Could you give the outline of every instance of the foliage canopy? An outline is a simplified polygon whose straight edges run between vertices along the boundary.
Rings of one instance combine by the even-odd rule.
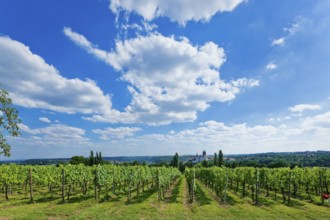
[[[18,124],[22,122],[19,118],[17,109],[15,109],[12,105],[12,101],[8,96],[8,92],[2,89],[0,89],[0,155],[4,153],[4,156],[9,157],[10,155],[10,151],[11,147],[7,142],[5,138],[5,134],[7,133],[14,137],[20,135],[19,128]]]

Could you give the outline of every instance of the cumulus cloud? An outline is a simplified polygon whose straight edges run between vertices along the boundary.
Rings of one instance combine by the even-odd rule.
[[[295,18],[293,23],[287,27],[285,27],[282,29],[290,35],[293,35],[294,34],[302,28],[302,24],[306,22],[307,21],[306,18],[304,18],[300,16],[299,16]]]
[[[72,144],[85,144],[89,143],[89,139],[85,137],[84,138],[85,132],[83,129],[62,124],[52,124],[46,127],[38,128],[33,129],[28,126],[24,124],[20,124],[20,130],[30,135],[31,136],[22,135],[24,136],[23,140],[29,140],[34,143],[41,145],[47,146],[52,145],[63,145],[72,146]]]
[[[72,31],[72,29],[68,27],[64,27],[63,32],[67,37],[83,48],[89,53],[111,65],[116,69],[118,69],[120,68],[119,64],[116,63],[116,58],[114,54],[113,53],[104,51],[97,48],[97,47],[98,46],[93,44],[89,41],[82,35]]]
[[[282,38],[274,39],[271,44],[272,46],[281,45],[279,46],[284,45],[285,41],[285,38],[284,37],[280,37]]]
[[[44,117],[39,117],[39,120],[46,123],[51,123],[51,122],[48,118]]]
[[[289,108],[290,111],[293,112],[302,112],[308,110],[318,110],[322,109],[322,107],[318,105],[304,104],[298,104],[300,105],[296,105]]]
[[[74,113],[83,113],[88,114],[110,112],[112,105],[110,96],[103,93],[103,91],[97,86],[95,82],[90,79],[82,80],[76,78],[70,79],[63,77],[55,67],[46,63],[42,57],[32,53],[30,49],[25,45],[8,37],[0,36],[0,72],[2,87],[8,91],[15,104],[29,108],[40,108],[59,112]]]
[[[312,117],[308,117],[308,118],[304,120],[303,125],[304,128],[309,129],[313,129],[322,128],[322,129],[326,128],[330,129],[330,112],[325,112],[327,113],[319,114],[317,115]]]
[[[272,62],[270,63],[268,63],[266,67],[267,70],[273,70],[277,68],[277,64],[276,64]]]
[[[137,132],[141,130],[141,128],[135,127],[124,127],[112,128],[108,127],[110,128],[100,129],[96,129],[92,130],[93,133],[98,134],[100,135],[100,139],[105,140],[107,140],[113,138],[123,138],[127,137],[132,136]]]
[[[271,46],[283,46],[289,37],[294,35],[299,31],[307,24],[311,22],[311,21],[306,18],[299,16],[298,16],[294,18],[293,22],[286,27],[283,28],[284,32],[288,33],[286,35],[286,36],[275,39],[272,41]]]
[[[217,152],[220,149],[227,153],[248,153],[285,151],[314,150],[324,150],[328,149],[330,138],[330,111],[305,118],[300,121],[295,120],[291,121],[286,120],[284,124],[273,125],[265,124],[249,125],[245,123],[232,124],[228,124],[211,120],[200,123],[196,128],[177,131],[172,130],[164,134],[151,134],[137,135],[136,133],[142,129],[135,127],[125,127],[98,129],[93,130],[92,132],[98,134],[103,141],[91,144],[89,139],[85,137],[85,130],[67,125],[59,124],[53,124],[46,127],[32,129],[24,124],[20,124],[20,128],[24,135],[14,139],[15,146],[33,146],[52,147],[48,149],[57,149],[57,155],[59,155],[58,149],[69,151],[74,155],[79,151],[73,151],[72,143],[76,143],[74,147],[84,146],[84,150],[88,152],[87,147],[91,146],[95,149],[101,150],[103,155],[150,155],[150,151],[154,155],[163,155],[176,152],[180,154],[189,154],[200,153],[205,150],[209,153]],[[14,141],[9,136],[8,140]],[[12,150],[17,151],[17,147]]]
[[[107,63],[122,73],[121,79],[129,83],[128,89],[133,98],[130,104],[126,107],[125,112],[126,116],[122,122],[145,122],[149,124],[167,124],[173,122],[183,122],[192,121],[196,119],[198,111],[204,111],[209,107],[209,103],[214,101],[221,102],[229,101],[234,99],[238,93],[242,92],[245,88],[254,87],[260,85],[258,80],[242,78],[227,82],[221,79],[220,80],[219,69],[225,61],[226,57],[223,49],[212,42],[208,42],[203,45],[197,46],[192,45],[187,38],[176,39],[173,37],[167,37],[156,33],[127,40],[121,41],[117,41],[115,49],[109,52],[103,51],[106,56],[99,56],[100,52],[95,52],[96,48],[83,36],[74,32],[71,34],[66,34],[70,39],[90,53]],[[105,114],[96,114],[92,117],[86,117],[86,119],[94,121],[113,121],[113,116]],[[82,41],[78,39],[86,39]]]
[[[133,155],[145,155],[149,152],[157,152],[153,154],[161,155],[177,152],[180,154],[189,154],[200,153],[205,150],[209,153],[217,152],[220,149],[227,153],[247,153],[287,151],[314,150],[324,150],[328,149],[330,138],[329,134],[330,130],[330,112],[326,112],[312,117],[304,118],[299,122],[287,120],[283,123],[276,125],[263,124],[251,125],[243,123],[230,125],[222,122],[212,121],[207,121],[200,123],[195,129],[187,129],[175,132],[171,131],[166,134],[150,134],[130,137],[123,139],[110,140],[111,146],[119,151],[124,152],[129,150]],[[110,143],[105,141],[105,146]]]
[[[159,0],[110,0],[110,8],[112,12],[118,15],[122,11],[134,12],[141,16],[146,20],[152,20],[158,17],[168,17],[172,21],[174,21],[182,25],[191,20],[196,21],[209,21],[216,13],[220,12],[231,11],[235,9],[238,5],[245,1],[243,0],[213,0],[206,2],[202,0],[182,0],[178,1],[174,0],[165,0],[167,1]]]
[[[174,138],[180,140],[180,138],[187,141],[191,139],[194,144],[201,146],[215,147],[219,145],[224,146],[228,151],[235,152],[235,149],[240,149],[240,152],[248,153],[250,149],[256,152],[299,150],[302,146],[305,149],[311,149],[312,147],[325,149],[328,145],[326,144],[330,139],[327,133],[330,132],[330,112],[303,119],[302,122],[296,125],[282,124],[276,126],[270,125],[259,125],[251,126],[244,124],[227,125],[221,122],[209,121],[201,123],[198,128],[190,130],[185,130],[177,133]],[[315,129],[312,132],[311,128]],[[285,122],[290,123],[290,121]]]

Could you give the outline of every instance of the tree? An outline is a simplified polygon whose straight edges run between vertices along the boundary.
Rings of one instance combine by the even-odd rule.
[[[101,152],[99,152],[99,163],[102,164],[103,162],[103,160]]]
[[[204,159],[201,164],[202,166],[203,167],[207,168],[208,166],[208,162]]]
[[[73,156],[70,161],[70,164],[76,165],[79,164],[85,164],[87,163],[88,165],[88,159],[87,159],[82,156]]]
[[[171,162],[171,166],[178,168],[179,168],[179,157],[178,153],[174,153],[176,154],[174,155],[172,161]]]
[[[219,165],[218,162],[218,158],[217,153],[214,153],[214,166],[218,166]]]
[[[91,166],[95,164],[95,160],[93,150],[91,150],[89,160],[89,165]]]
[[[219,153],[218,158],[219,156],[218,162],[220,168],[223,164],[224,166],[224,160],[222,150],[219,150]]]
[[[18,116],[18,112],[15,108],[11,106],[12,104],[12,100],[8,97],[8,93],[4,90],[0,89],[0,155],[4,153],[4,156],[9,157],[10,155],[10,151],[11,147],[7,142],[4,136],[6,134],[4,133],[9,133],[12,137],[20,136],[20,134],[18,124],[22,122],[21,121]]]
[[[96,152],[95,163],[95,164],[99,164],[99,154],[100,153]]]
[[[103,162],[103,160],[101,152],[96,152],[95,163],[96,164],[102,164]]]
[[[181,160],[179,163],[179,170],[182,172],[180,173],[184,173],[185,169],[185,165]]]
[[[95,157],[94,154],[93,150],[91,150],[89,158],[89,163],[87,163],[91,166],[99,164],[102,164],[103,162],[103,160],[101,152],[96,152]]]

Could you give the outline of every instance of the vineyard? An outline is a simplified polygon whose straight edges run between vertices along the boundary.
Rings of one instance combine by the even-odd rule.
[[[4,190],[6,200],[10,199],[8,195],[14,189],[29,193],[30,202],[34,201],[33,197],[35,188],[47,187],[48,192],[60,191],[62,202],[65,202],[65,198],[69,199],[73,192],[79,189],[83,196],[87,194],[88,189],[93,188],[96,201],[100,198],[103,187],[107,199],[110,191],[114,194],[122,189],[126,190],[127,194],[127,202],[131,201],[131,192],[135,189],[138,195],[147,188],[157,186],[159,200],[163,199],[165,191],[170,185],[180,174],[179,170],[172,168],[150,168],[146,166],[133,166],[123,167],[112,165],[99,165],[91,167],[88,166],[82,165],[50,166],[32,166],[10,165],[0,166],[0,172],[1,186]]]
[[[259,196],[264,192],[265,196],[269,197],[272,191],[276,201],[278,198],[278,192],[280,192],[284,203],[290,204],[291,200],[291,197],[313,201],[311,194],[319,196],[321,204],[323,205],[329,192],[330,182],[330,169],[322,168],[301,168],[295,167],[294,169],[286,168],[268,169],[270,168],[238,168],[234,169],[215,167],[212,168],[188,169],[185,173],[187,178],[191,196],[191,202],[193,199],[195,177],[205,184],[205,186],[214,191],[219,198],[224,202],[226,202],[226,191],[230,189],[238,192],[241,186],[242,197],[247,196],[247,189],[251,190],[250,194],[253,202],[257,204],[259,201]]]
[[[223,167],[201,168],[188,168],[183,175],[175,168],[136,166],[97,165],[93,166],[78,165],[42,166],[1,165],[0,170],[0,189],[3,196],[0,200],[1,218],[29,218],[33,219],[37,216],[46,219],[51,217],[56,219],[71,218],[101,218],[108,219],[109,217],[122,219],[133,218],[139,219],[176,218],[212,218],[219,217],[235,218],[256,217],[275,218],[281,217],[292,218],[326,219],[329,214],[329,204],[325,195],[329,194],[330,180],[330,169],[322,168],[279,168],[275,169],[263,168],[237,168],[233,169]]]

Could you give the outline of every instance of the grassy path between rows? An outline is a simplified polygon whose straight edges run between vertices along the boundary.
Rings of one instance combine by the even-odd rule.
[[[36,199],[36,203],[29,204],[27,195],[13,195],[12,200],[7,201],[2,197],[0,200],[0,220],[9,219],[50,219],[48,220],[63,219],[213,219],[300,219],[330,219],[330,208],[317,205],[303,201],[293,199],[293,205],[290,206],[282,204],[280,198],[276,201],[271,197],[260,196],[260,205],[253,205],[250,197],[243,197],[230,189],[228,192],[226,205],[211,190],[207,188],[200,181],[196,180],[195,200],[192,204],[189,201],[188,186],[185,178],[182,176],[176,180],[165,194],[164,201],[159,202],[157,198],[157,192],[154,188],[150,188],[136,197],[136,192],[133,192],[133,198],[129,204],[125,201],[127,200],[126,193],[120,191],[117,195],[110,194],[110,198],[104,200],[104,195],[102,195],[100,201],[95,201],[92,192],[87,196],[83,196],[79,194],[75,195],[68,201],[62,204],[58,193],[52,198],[48,195]]]
[[[242,198],[231,190],[227,191],[227,204],[220,204],[220,199],[216,196],[214,192],[207,188],[199,181],[197,181],[197,188],[200,188],[204,195],[217,203],[218,207],[220,206],[221,212],[218,212],[218,216],[231,219],[289,219],[330,219],[330,211],[329,207],[319,206],[304,201],[300,201],[293,199],[293,205],[288,206],[281,203],[281,199],[275,200],[261,196],[259,197],[260,201],[260,204],[254,205],[251,198],[247,197]],[[217,209],[213,205],[212,208]]]

